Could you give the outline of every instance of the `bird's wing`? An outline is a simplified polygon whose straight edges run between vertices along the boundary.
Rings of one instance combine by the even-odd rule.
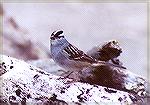
[[[122,69],[126,69],[126,67],[119,65],[107,62],[103,61],[98,61],[97,63],[93,63],[92,65],[93,67],[97,67],[103,65],[105,65],[111,67],[116,67]]]
[[[66,53],[64,54],[68,56],[70,60],[74,60],[78,61],[91,63],[95,63],[97,61],[95,59],[87,55],[82,51],[80,50],[76,47],[70,44],[63,49],[63,53]]]
[[[76,47],[70,44],[64,48],[62,52],[65,53],[63,54],[67,56],[67,59],[68,57],[70,61],[71,60],[83,62],[91,63],[93,65],[91,66],[98,67],[96,66],[106,65],[112,67],[110,66],[115,67],[116,67],[124,69],[127,69],[125,67],[118,65],[103,61],[98,61],[93,58],[92,57],[87,55],[82,51],[80,50]]]

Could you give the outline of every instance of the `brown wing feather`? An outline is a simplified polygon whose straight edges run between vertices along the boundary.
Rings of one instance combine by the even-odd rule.
[[[70,60],[74,60],[78,61],[91,63],[95,63],[97,61],[95,59],[85,54],[85,53],[74,46],[70,44],[65,48],[64,49],[65,53],[67,53],[67,56],[68,54]]]

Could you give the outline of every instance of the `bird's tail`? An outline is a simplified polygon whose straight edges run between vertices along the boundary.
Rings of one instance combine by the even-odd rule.
[[[114,64],[107,62],[102,61],[98,61],[98,63],[93,63],[92,66],[96,67],[104,65],[109,66],[117,67],[122,69],[126,69],[126,67],[119,65]]]

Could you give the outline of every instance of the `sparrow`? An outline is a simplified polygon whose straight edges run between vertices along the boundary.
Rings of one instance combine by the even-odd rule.
[[[118,65],[103,61],[97,60],[94,58],[90,56],[89,56],[86,54],[81,50],[80,50],[76,47],[67,41],[66,38],[65,38],[62,30],[58,30],[56,31],[55,31],[51,34],[50,39],[50,44],[51,56],[54,61],[60,66],[65,69],[71,71],[78,71],[83,70],[83,68],[91,66],[95,67],[104,65],[112,67],[116,67],[120,68],[125,69],[125,67]]]

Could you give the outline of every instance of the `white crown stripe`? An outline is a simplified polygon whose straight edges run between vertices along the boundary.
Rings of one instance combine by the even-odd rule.
[[[58,30],[54,32],[54,36],[55,35],[62,30]]]

